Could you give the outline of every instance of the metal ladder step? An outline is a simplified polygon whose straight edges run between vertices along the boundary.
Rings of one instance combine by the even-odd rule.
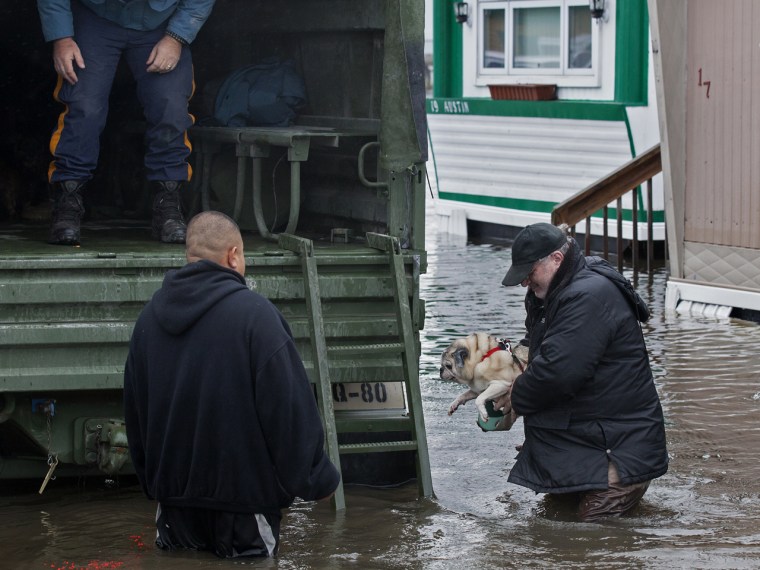
[[[359,453],[368,453],[398,451],[416,451],[418,448],[417,442],[412,440],[404,441],[390,441],[366,443],[342,444],[338,446],[342,454]]]
[[[398,354],[404,351],[404,345],[401,343],[378,343],[376,344],[337,345],[327,347],[328,354],[345,354],[349,355],[358,354]]]

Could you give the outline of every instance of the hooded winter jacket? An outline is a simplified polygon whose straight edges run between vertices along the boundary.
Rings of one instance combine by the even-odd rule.
[[[245,280],[237,273],[204,259],[167,274],[162,286],[144,308],[135,325],[125,369],[124,384],[125,417],[131,458],[145,494],[163,505],[206,508],[234,512],[279,514],[280,509],[289,506],[296,496],[309,501],[325,497],[336,489],[340,476],[323,450],[324,435],[313,392],[286,321],[268,299],[246,288]]]
[[[512,404],[516,412],[524,417],[525,440],[508,480],[538,492],[565,493],[608,488],[608,460],[616,465],[623,486],[647,481],[665,474],[668,462],[662,408],[657,394],[639,321],[645,321],[649,315],[647,308],[628,281],[600,257],[584,257],[574,242],[550,285],[545,303],[529,291],[526,297],[529,365],[512,387]]]

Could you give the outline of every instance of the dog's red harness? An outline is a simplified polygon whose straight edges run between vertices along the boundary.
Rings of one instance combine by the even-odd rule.
[[[481,361],[482,361],[489,357],[494,353],[500,351],[504,350],[506,349],[500,346],[498,346],[491,349],[483,356]]]
[[[508,351],[511,355],[513,359],[523,373],[524,371],[524,365],[522,361],[517,357],[511,349],[510,341],[506,339],[497,339],[498,345],[490,350],[482,357],[481,362],[492,355],[493,353],[504,350]]]

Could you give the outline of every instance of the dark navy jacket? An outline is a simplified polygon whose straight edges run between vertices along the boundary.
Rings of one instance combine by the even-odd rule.
[[[508,480],[539,492],[563,493],[607,488],[608,460],[616,464],[623,485],[647,481],[665,474],[668,462],[662,408],[657,394],[639,321],[645,321],[649,315],[646,306],[626,279],[599,257],[583,257],[577,245],[573,244],[553,280],[545,303],[530,292],[526,297],[528,335],[526,341],[530,348],[530,365],[516,381],[512,393],[512,404],[517,413],[524,416],[525,440]]]
[[[37,0],[38,7],[45,41],[51,41],[66,37],[76,37],[71,6],[71,1],[79,1],[99,16],[115,23],[125,28],[139,30],[153,30],[167,22],[166,29],[176,34],[189,43],[193,41],[210,14],[216,0],[133,0],[126,2],[119,0]]]
[[[313,392],[286,321],[266,298],[248,289],[242,276],[205,259],[168,273],[159,289],[138,317],[131,340],[124,381],[125,418],[131,458],[146,495],[166,505],[208,508],[232,512],[275,513],[291,504],[295,497],[313,501],[334,492],[340,477],[323,450],[324,435]]]

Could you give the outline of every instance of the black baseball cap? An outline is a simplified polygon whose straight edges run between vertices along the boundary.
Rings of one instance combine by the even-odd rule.
[[[536,223],[527,226],[518,233],[512,245],[512,264],[502,282],[506,286],[512,286],[520,284],[529,274],[533,266],[536,262],[562,247],[567,241],[567,237],[564,231],[550,223]]]

